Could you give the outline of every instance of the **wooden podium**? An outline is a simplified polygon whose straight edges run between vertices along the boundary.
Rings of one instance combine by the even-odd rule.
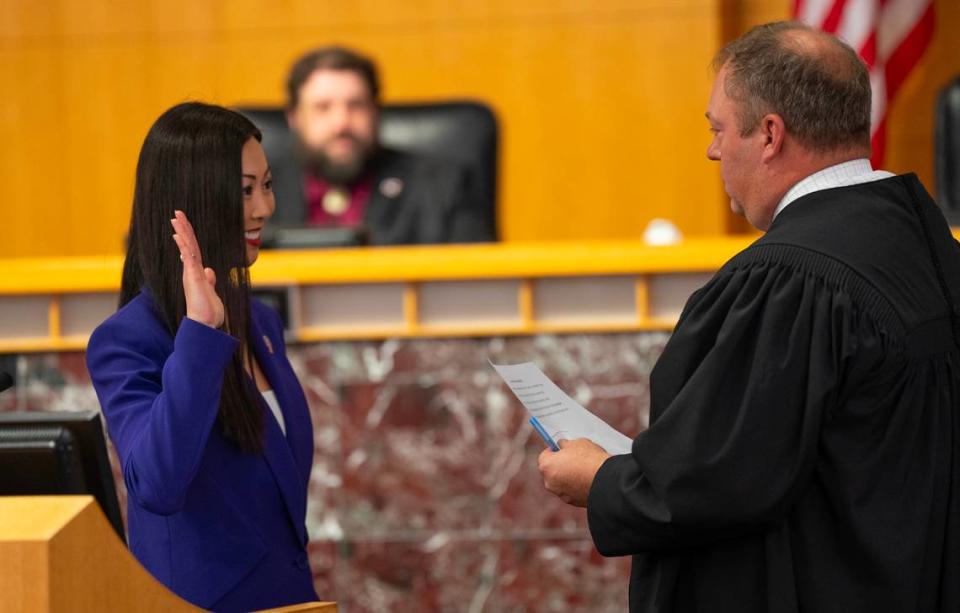
[[[35,497],[0,497],[0,612],[52,612],[111,612],[115,611],[162,612],[195,611],[200,610],[177,596],[148,574],[119,540],[91,496],[39,496]],[[312,602],[278,608],[268,611],[336,613],[336,603]]]

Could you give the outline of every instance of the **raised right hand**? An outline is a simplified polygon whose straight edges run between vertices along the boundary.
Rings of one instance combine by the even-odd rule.
[[[186,304],[186,317],[214,328],[218,328],[224,323],[224,307],[222,301],[216,292],[216,276],[213,268],[204,268],[199,247],[192,225],[182,211],[177,210],[171,222],[175,232],[173,237],[178,246],[183,264],[183,282]]]

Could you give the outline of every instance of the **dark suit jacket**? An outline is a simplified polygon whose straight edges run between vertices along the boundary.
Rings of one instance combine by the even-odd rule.
[[[364,226],[369,244],[382,245],[478,242],[495,240],[494,231],[481,213],[471,173],[453,162],[383,148],[371,161],[374,177],[373,190],[364,215]],[[303,225],[308,216],[304,193],[302,168],[292,159],[273,165],[274,190],[277,206],[276,212],[265,230],[265,245],[270,244],[273,231],[278,227]]]
[[[96,328],[87,348],[87,362],[111,438],[118,452],[127,493],[129,549],[159,581],[196,606],[218,610],[251,610],[317,599],[307,561],[305,517],[308,478],[314,453],[311,421],[303,392],[286,357],[280,317],[256,300],[251,306],[254,353],[281,406],[287,430],[286,437],[264,403],[265,435],[263,455],[244,453],[224,437],[216,421],[224,371],[239,343],[236,338],[185,317],[174,338],[168,333],[147,293],[142,293]]]

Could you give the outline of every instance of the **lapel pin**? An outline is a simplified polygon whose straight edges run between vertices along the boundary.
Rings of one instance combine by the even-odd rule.
[[[379,188],[382,195],[388,198],[396,198],[403,191],[404,185],[403,181],[401,179],[394,177],[389,177],[380,182]]]
[[[262,337],[268,351],[271,355],[274,353],[274,350],[271,342],[267,335],[263,335]]]

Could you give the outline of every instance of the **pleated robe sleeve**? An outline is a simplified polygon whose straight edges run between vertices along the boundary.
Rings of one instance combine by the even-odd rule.
[[[859,346],[876,330],[859,319],[848,296],[816,277],[774,262],[724,269],[688,301],[677,327],[651,375],[651,426],[634,440],[631,454],[614,456],[602,466],[593,483],[587,504],[590,532],[600,553],[610,556],[693,547],[762,528],[781,519],[808,482],[817,458],[819,432],[842,391],[837,386]]]

